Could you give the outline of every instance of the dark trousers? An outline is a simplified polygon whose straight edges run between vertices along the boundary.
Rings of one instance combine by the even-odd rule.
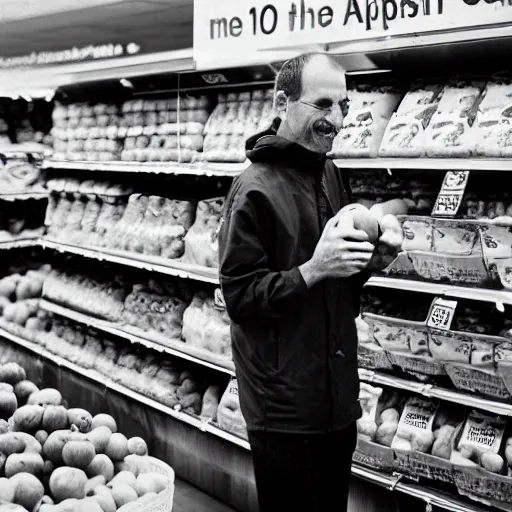
[[[252,452],[260,512],[346,512],[347,506],[352,456],[355,448],[357,437],[356,425],[354,424],[343,430],[324,434],[305,434],[254,432],[248,434]]]

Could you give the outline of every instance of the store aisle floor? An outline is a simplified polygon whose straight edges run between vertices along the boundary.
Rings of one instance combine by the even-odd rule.
[[[225,505],[206,494],[195,487],[180,479],[176,479],[176,484],[173,509],[173,512],[235,512],[235,510]]]

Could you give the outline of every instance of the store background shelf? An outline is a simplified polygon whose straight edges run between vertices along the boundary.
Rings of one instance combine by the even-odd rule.
[[[512,160],[508,159],[462,158],[352,158],[335,159],[334,162],[338,168],[369,169],[377,169],[436,170],[471,170],[494,171],[508,171],[512,170]]]
[[[372,286],[395,289],[396,290],[419,292],[431,294],[438,296],[446,296],[464,299],[507,304],[512,304],[512,292],[506,290],[465,287],[454,285],[413,280],[375,276],[367,282],[367,286]]]
[[[249,442],[200,419],[165,406],[153,400],[126,388],[108,379],[93,370],[86,370],[77,365],[49,352],[38,345],[0,328],[0,337],[24,349],[61,369],[67,370],[103,389],[113,392],[142,406],[171,418],[195,430],[209,434],[232,445],[242,449],[247,453],[250,449]],[[352,464],[352,475],[387,489],[409,495],[435,507],[454,512],[485,512],[489,510],[458,499],[446,493],[403,481],[401,475],[386,475],[358,465]]]
[[[209,354],[204,351],[198,350],[188,346],[185,342],[162,337],[162,343],[148,339],[152,334],[147,334],[146,337],[128,332],[122,327],[108,321],[98,319],[82,313],[66,308],[47,300],[43,299],[40,303],[40,307],[49,312],[88,326],[124,339],[173,356],[188,360],[197,364],[234,376],[234,366],[232,362],[214,354]]]
[[[40,245],[39,239],[35,238],[25,238],[27,239],[22,239],[7,241],[0,242],[0,250],[6,250],[20,248],[36,247]]]
[[[102,261],[106,261],[145,270],[186,279],[191,279],[213,284],[218,284],[218,272],[216,269],[183,263],[175,260],[167,259],[164,264],[149,261],[151,257],[140,254],[130,254],[129,256],[120,256],[113,254],[107,249],[93,249],[70,245],[43,238],[39,242],[42,247],[55,250],[64,253],[73,254]]]
[[[499,415],[512,416],[512,404],[502,403],[472,395],[439,387],[431,384],[426,384],[405,379],[391,375],[383,374],[372,370],[360,369],[359,374],[361,380],[372,384],[376,384],[416,393],[427,397],[464,405],[469,407],[492,412]]]
[[[76,161],[52,160],[45,160],[42,165],[43,169],[71,170],[80,171],[101,171],[110,172],[139,173],[179,175],[190,175],[214,177],[234,177],[240,174],[248,165],[248,163],[206,163],[194,165],[188,164],[181,164],[173,162],[148,162],[150,163],[117,161],[112,162]]]

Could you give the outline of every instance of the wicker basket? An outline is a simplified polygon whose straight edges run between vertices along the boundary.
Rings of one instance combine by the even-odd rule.
[[[353,461],[362,465],[382,472],[391,473],[397,469],[394,451],[390,448],[364,439],[358,438],[356,448],[353,455]]]
[[[431,480],[454,484],[453,467],[449,460],[448,460],[428,454],[414,451],[395,450],[397,465],[397,469],[404,474],[416,478],[426,478]]]
[[[360,368],[364,368],[372,370],[392,370],[393,366],[387,356],[386,352],[380,347],[376,346],[376,349],[372,349],[363,344],[359,344],[358,349],[358,364]]]
[[[164,475],[169,479],[169,483],[167,487],[157,495],[147,498],[144,496],[133,502],[127,504],[118,509],[118,512],[172,512],[175,486],[175,474],[172,468],[160,460],[152,457],[147,456],[143,457],[135,455],[129,455],[124,461],[135,464],[139,473],[147,473],[156,472]]]
[[[471,365],[446,363],[445,368],[446,372],[457,389],[487,396],[506,401],[510,401],[512,397],[505,384],[504,380],[501,376],[493,367],[489,368],[479,368]]]
[[[500,502],[508,503],[512,503],[512,478],[505,476],[492,473],[479,466],[473,467],[457,466],[453,466],[453,474],[455,483],[460,494],[480,501],[479,498]]]

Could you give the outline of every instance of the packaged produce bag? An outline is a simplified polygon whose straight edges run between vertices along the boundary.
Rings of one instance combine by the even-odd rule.
[[[245,438],[247,437],[247,433],[246,424],[240,409],[238,387],[237,379],[232,379],[229,384],[220,401],[217,416],[219,426],[223,429]]]
[[[218,231],[224,204],[224,198],[216,198],[198,202],[196,217],[194,223],[185,236],[185,252],[183,257],[183,261],[193,264],[214,268],[218,266]]]

